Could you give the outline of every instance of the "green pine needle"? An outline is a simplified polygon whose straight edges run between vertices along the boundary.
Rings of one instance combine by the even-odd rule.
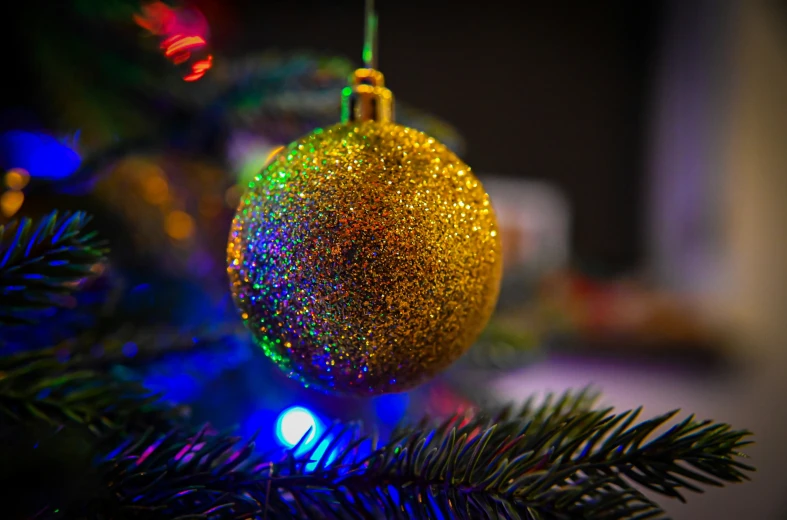
[[[171,427],[170,413],[157,403],[158,398],[138,383],[119,380],[107,374],[79,368],[80,360],[74,359],[63,363],[55,357],[53,349],[0,358],[0,431],[7,426],[28,422],[42,422],[57,428],[70,426],[83,427],[101,437],[116,433],[140,431],[152,424],[162,427]]]
[[[127,443],[105,463],[111,495],[119,502],[112,507],[133,517],[158,518],[420,518],[625,519],[663,518],[663,510],[634,487],[634,483],[666,496],[682,498],[682,492],[743,481],[753,469],[739,461],[749,432],[732,430],[726,425],[687,419],[656,435],[673,417],[674,413],[637,423],[638,410],[615,415],[610,409],[592,410],[593,396],[587,392],[566,395],[535,407],[532,402],[517,411],[509,409],[495,415],[456,416],[437,424],[427,419],[416,426],[399,429],[388,443],[377,447],[374,439],[362,436],[355,425],[338,425],[324,434],[307,453],[298,455],[298,445],[281,458],[254,455],[254,443],[238,444],[238,439],[201,430],[194,435],[176,431],[156,435],[152,431]],[[323,443],[328,445],[320,457],[314,451]]]
[[[4,303],[0,308],[0,326],[35,322],[42,311],[67,304],[64,297],[74,291],[80,282],[93,274],[92,268],[102,259],[106,251],[94,232],[87,232],[85,228],[91,218],[83,212],[59,214],[55,211],[37,220],[35,225],[31,219],[25,218],[0,227],[0,300]]]

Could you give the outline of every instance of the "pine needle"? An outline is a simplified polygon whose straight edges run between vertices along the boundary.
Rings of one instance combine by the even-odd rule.
[[[220,434],[170,432],[144,435],[128,449],[116,451],[105,463],[111,495],[118,499],[116,507],[132,516],[145,510],[146,518],[305,518],[419,518],[626,519],[663,518],[663,511],[635,487],[634,483],[669,497],[681,498],[684,492],[746,480],[753,469],[739,460],[749,432],[732,430],[728,425],[686,419],[658,436],[652,433],[672,420],[672,413],[635,424],[636,413],[588,409],[589,393],[566,394],[539,406],[528,405],[518,413],[480,414],[471,418],[455,417],[437,424],[428,419],[417,426],[401,428],[387,444],[375,448],[356,426],[339,425],[325,433],[306,454],[295,448],[276,458],[256,456],[253,444]],[[324,443],[329,447],[316,457],[316,447]]]
[[[106,251],[104,243],[97,238],[96,234],[85,229],[90,220],[89,216],[82,212],[60,214],[56,210],[34,222],[26,217],[0,227],[0,299],[4,303],[0,308],[0,325],[34,323],[48,309],[65,306],[68,302],[67,296],[78,288],[81,281],[94,275],[94,266],[101,261]]]

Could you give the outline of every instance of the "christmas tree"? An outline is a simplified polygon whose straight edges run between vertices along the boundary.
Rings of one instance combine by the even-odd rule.
[[[191,97],[177,93],[179,82],[161,94],[178,105],[159,132],[128,122],[118,142],[94,144],[81,165],[67,144],[26,130],[4,135],[13,160],[6,167],[0,247],[0,487],[8,492],[4,511],[7,518],[438,518],[611,519],[664,517],[657,501],[745,480],[753,469],[742,461],[750,433],[718,422],[679,416],[678,411],[643,419],[641,409],[619,412],[599,405],[599,396],[589,388],[511,406],[492,403],[454,382],[441,378],[414,391],[440,395],[440,404],[424,408],[404,394],[361,399],[312,392],[289,380],[262,355],[231,305],[225,274],[224,251],[229,221],[250,175],[277,158],[278,146],[332,120],[321,94],[335,95],[353,68],[344,60],[306,55],[254,57],[254,66],[226,66],[209,52],[209,38],[200,17],[182,17],[171,7],[157,2],[135,13],[136,23],[154,36],[168,63],[178,65],[177,81],[198,82],[215,66],[219,79]],[[405,106],[398,119],[437,137],[458,152],[461,142],[452,128]],[[240,149],[238,164],[214,158],[225,131],[228,151]],[[380,110],[380,90],[357,102],[360,109]],[[160,22],[174,17],[194,34],[175,34]],[[284,175],[284,155],[267,171]],[[453,152],[441,148],[434,159],[453,160]],[[266,353],[274,348],[257,338]],[[346,382],[362,374],[347,373]],[[249,134],[260,137],[249,146]],[[293,108],[291,95],[302,101]]]

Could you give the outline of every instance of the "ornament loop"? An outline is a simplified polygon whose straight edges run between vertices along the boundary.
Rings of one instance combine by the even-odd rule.
[[[351,85],[345,88],[342,93],[342,122],[374,121],[379,122],[391,122],[394,118],[394,100],[392,92],[384,86],[384,75],[375,69],[363,68],[356,70],[350,81]]]
[[[342,91],[342,122],[374,121],[379,122],[393,122],[393,96],[390,90],[385,88],[383,74],[376,70],[377,58],[377,17],[374,7],[374,0],[366,0],[365,27],[363,54],[364,68],[357,69],[350,79],[350,85]]]
[[[374,0],[366,0],[365,25],[365,34],[363,52],[363,61],[367,69],[377,69],[377,25],[378,19],[374,7]]]

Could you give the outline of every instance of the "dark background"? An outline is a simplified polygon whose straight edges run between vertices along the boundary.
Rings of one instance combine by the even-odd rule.
[[[644,185],[651,92],[662,17],[660,1],[617,2],[502,3],[397,1],[379,3],[379,65],[396,97],[440,117],[455,126],[467,141],[467,162],[482,174],[495,174],[548,181],[557,185],[567,195],[573,215],[572,257],[581,269],[596,275],[618,274],[637,268],[644,259]],[[201,9],[211,23],[213,45],[220,54],[239,56],[262,49],[311,50],[360,59],[362,44],[363,0],[319,1],[198,0],[192,3]],[[4,82],[3,108],[29,107],[36,113],[42,100],[36,84],[41,75],[26,49],[52,25],[69,34],[70,3],[33,0],[5,7],[7,22],[4,29],[5,69],[14,80]],[[100,36],[92,44],[113,46],[113,39]]]

